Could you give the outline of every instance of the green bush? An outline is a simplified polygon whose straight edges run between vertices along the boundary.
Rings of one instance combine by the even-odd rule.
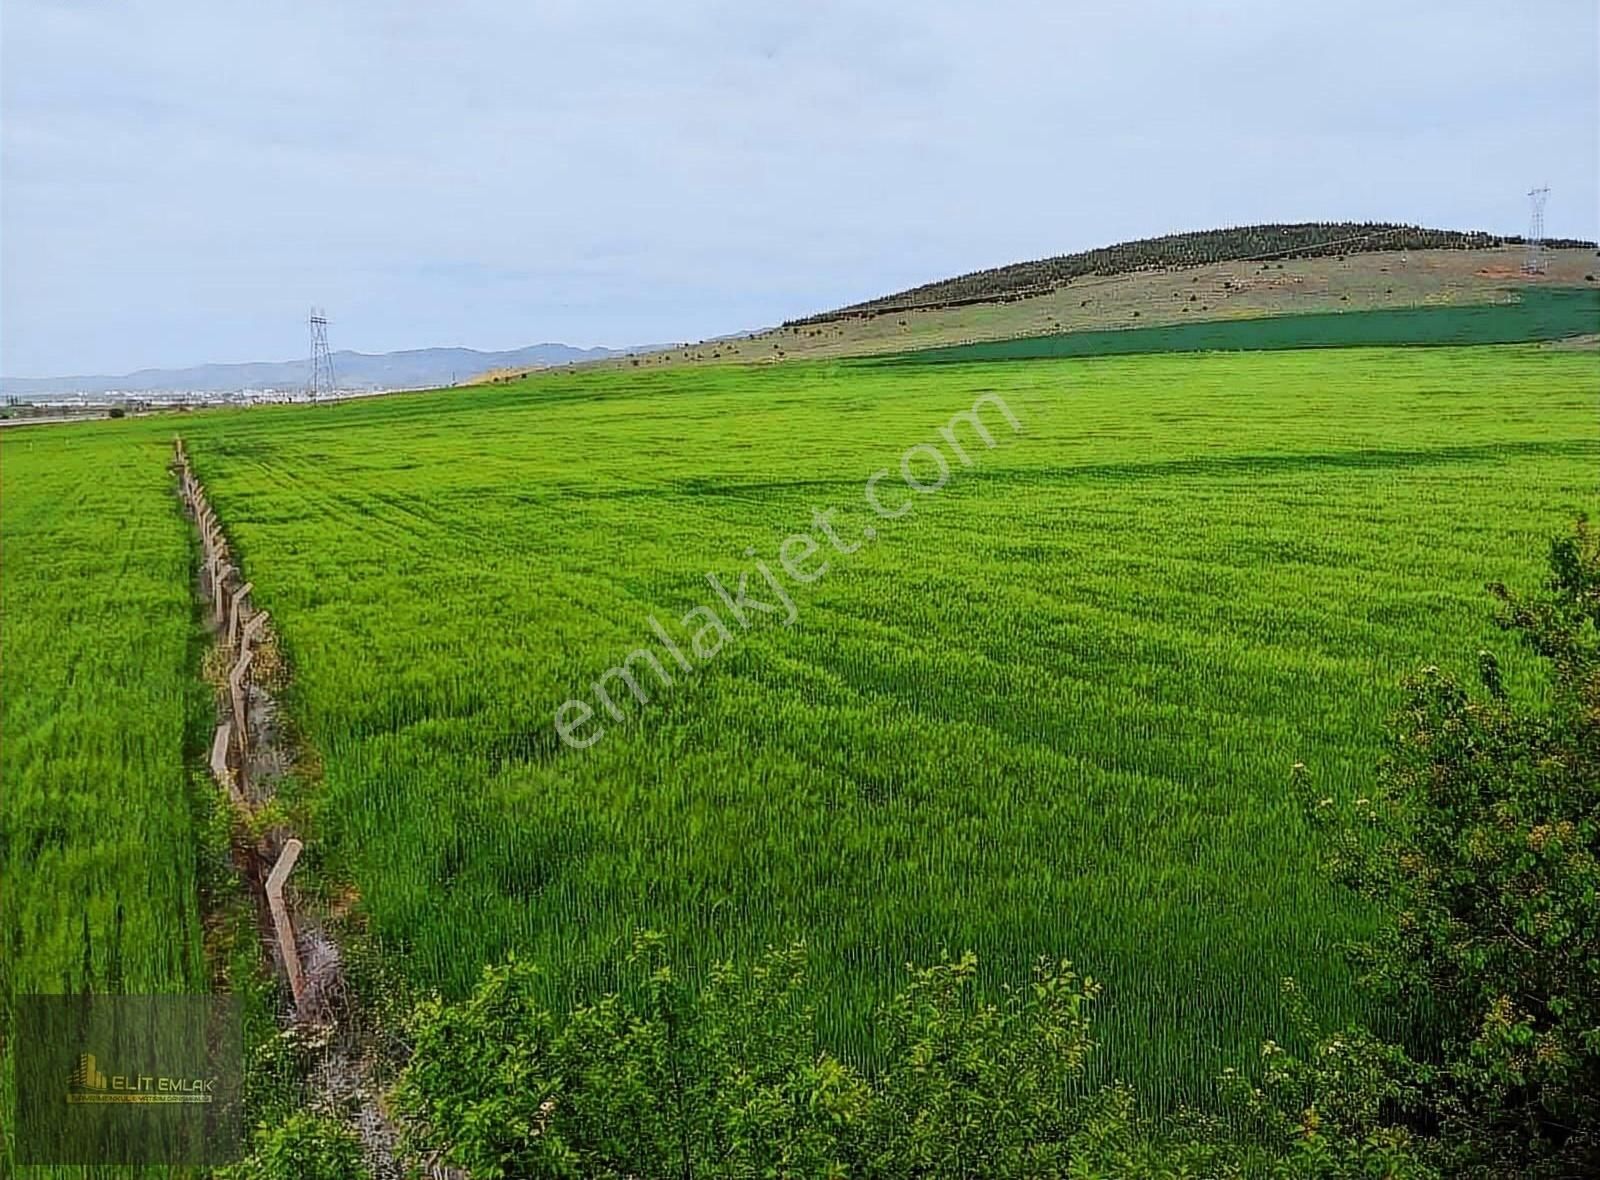
[[[811,1010],[802,1004],[805,958],[801,947],[771,952],[749,971],[720,966],[698,991],[683,986],[666,957],[660,935],[645,934],[635,947],[636,986],[557,1018],[536,1000],[541,976],[533,966],[518,960],[487,970],[477,991],[462,1004],[423,1003],[413,1019],[414,1055],[394,1095],[416,1153],[437,1156],[480,1180],[516,1177],[853,1177],[912,1178],[1280,1176],[1430,1178],[1402,1128],[1341,1122],[1331,1130],[1274,1127],[1255,1141],[1234,1141],[1212,1120],[1166,1133],[1139,1118],[1132,1093],[1120,1086],[1096,1090],[1083,1080],[1092,1045],[1088,1012],[1099,987],[1063,963],[1039,962],[1029,985],[986,1003],[976,995],[977,965],[972,955],[924,969],[879,1014],[887,1065],[872,1076],[859,1073],[817,1046]],[[1245,1090],[1257,1106],[1272,1107],[1265,1092]]]
[[[222,1180],[368,1180],[369,1173],[362,1160],[361,1146],[354,1133],[335,1120],[303,1111],[291,1115],[280,1124],[260,1127],[255,1134],[252,1153],[248,1158],[222,1172]]]
[[[444,1148],[446,1159],[478,1177],[540,1176],[963,1175],[1022,1176],[1054,1171],[1070,1138],[1085,1127],[1085,1113],[1069,1099],[1090,1050],[1086,1009],[1098,988],[1063,964],[1040,963],[1029,988],[989,1005],[975,999],[973,957],[922,970],[882,1014],[893,1063],[870,1081],[817,1046],[812,1011],[803,1003],[804,949],[773,950],[747,971],[720,966],[698,990],[684,986],[667,960],[661,935],[643,934],[631,957],[638,986],[557,1019],[537,1002],[538,971],[520,960],[487,971],[477,992],[462,1005],[423,1004],[414,1022],[415,1054],[397,1090],[398,1106],[415,1119],[416,1147]]]
[[[1524,597],[1491,585],[1503,608],[1498,622],[1539,656],[1549,682],[1531,705],[1510,697],[1494,654],[1479,652],[1480,693],[1471,693],[1432,667],[1413,679],[1376,787],[1367,798],[1314,800],[1311,812],[1331,833],[1329,864],[1335,876],[1374,903],[1385,918],[1377,938],[1356,950],[1366,980],[1413,1033],[1410,1072],[1448,1170],[1493,1175],[1600,1176],[1600,540],[1584,521],[1572,536],[1554,542],[1545,593]]]

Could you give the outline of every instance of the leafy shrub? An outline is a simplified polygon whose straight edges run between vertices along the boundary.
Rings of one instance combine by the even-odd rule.
[[[1491,585],[1503,608],[1498,621],[1538,655],[1550,680],[1542,699],[1526,705],[1509,696],[1496,657],[1479,652],[1480,693],[1473,694],[1432,667],[1412,680],[1376,790],[1352,801],[1316,800],[1311,810],[1331,834],[1329,864],[1337,878],[1376,904],[1385,919],[1376,939],[1356,951],[1367,981],[1416,1032],[1410,1037],[1417,1060],[1405,1063],[1449,1172],[1489,1175],[1600,1175],[1600,540],[1584,521],[1572,536],[1554,542],[1545,593],[1525,598]]]
[[[1029,988],[985,1004],[974,996],[974,957],[923,969],[881,1014],[891,1064],[871,1080],[817,1047],[812,1010],[802,1002],[806,955],[801,947],[771,951],[748,971],[719,966],[698,991],[683,986],[667,959],[661,935],[643,934],[629,961],[641,975],[637,988],[576,1009],[559,1021],[537,1002],[538,970],[519,960],[488,970],[475,994],[462,1005],[423,1004],[414,1020],[415,1054],[397,1089],[397,1106],[414,1119],[416,1147],[444,1149],[444,1158],[480,1178],[531,1175],[743,1177],[753,1175],[1038,1175],[1057,1170],[1072,1136],[1086,1128],[1086,1112],[1069,1099],[1091,1048],[1086,1011],[1098,988],[1062,963],[1040,963]]]
[[[1243,1089],[1263,1125],[1258,1141],[1236,1141],[1215,1120],[1192,1120],[1180,1131],[1163,1131],[1139,1117],[1132,1092],[1120,1086],[1094,1090],[1083,1078],[1093,1044],[1087,1010],[1100,989],[1065,963],[1039,962],[1029,986],[985,1003],[976,996],[977,964],[973,955],[916,971],[907,987],[879,1012],[887,1065],[866,1077],[817,1046],[811,1011],[803,1005],[804,949],[771,951],[750,971],[721,966],[698,992],[682,986],[668,962],[660,934],[644,934],[631,961],[643,975],[636,988],[557,1018],[537,1001],[540,975],[517,959],[488,970],[476,992],[460,1005],[425,1002],[412,1020],[415,1051],[394,1095],[416,1153],[434,1155],[482,1180],[515,1177],[948,1177],[1131,1177],[1253,1176],[1426,1178],[1435,1174],[1416,1160],[1410,1135],[1375,1116],[1341,1118],[1327,1131],[1287,1122],[1265,1091]],[[1344,1075],[1282,1066],[1282,1084],[1309,1079],[1318,1090],[1333,1090]]]
[[[362,1160],[361,1146],[354,1133],[334,1120],[303,1111],[291,1115],[280,1124],[260,1127],[255,1134],[252,1153],[248,1158],[222,1172],[222,1180],[368,1180],[369,1173]]]

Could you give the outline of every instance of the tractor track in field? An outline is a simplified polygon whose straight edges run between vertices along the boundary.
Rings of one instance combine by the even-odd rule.
[[[302,845],[281,814],[261,815],[274,802],[280,782],[317,761],[279,708],[278,701],[288,685],[288,672],[267,614],[249,604],[250,585],[237,565],[179,439],[173,463],[185,512],[201,537],[202,562],[191,587],[206,622],[207,643],[199,674],[215,695],[217,731],[212,746],[211,773],[232,804],[231,859],[251,898],[265,961],[291,1001],[278,1012],[281,1034],[315,1059],[305,1078],[313,1111],[339,1120],[356,1133],[373,1180],[400,1180],[408,1174],[400,1161],[398,1128],[384,1108],[377,1072],[377,1051],[345,982],[342,955],[325,919],[310,910],[306,896],[283,885]],[[448,1173],[430,1168],[426,1174],[444,1180]]]

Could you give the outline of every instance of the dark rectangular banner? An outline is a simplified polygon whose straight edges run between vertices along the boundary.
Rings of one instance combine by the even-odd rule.
[[[239,1155],[243,1126],[243,1041],[238,1001],[226,996],[31,995],[19,997],[15,1040],[17,1161],[24,1164],[151,1164],[210,1165],[228,1162]]]

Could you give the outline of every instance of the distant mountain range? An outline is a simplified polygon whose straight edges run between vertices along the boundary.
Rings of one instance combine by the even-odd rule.
[[[496,368],[534,368],[627,354],[632,349],[579,348],[557,343],[541,343],[512,351],[482,351],[466,348],[429,348],[376,354],[342,351],[333,353],[334,372],[340,388],[354,390],[441,387]],[[246,390],[292,390],[305,388],[309,379],[309,360],[304,358],[290,361],[211,364],[179,369],[146,369],[120,376],[72,376],[48,378],[0,378],[0,395],[28,399],[76,394],[99,395],[110,393],[228,393]]]

